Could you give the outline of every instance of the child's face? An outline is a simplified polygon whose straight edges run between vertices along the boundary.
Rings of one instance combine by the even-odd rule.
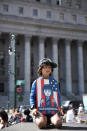
[[[4,120],[3,122],[2,117],[0,117],[0,129],[2,129],[4,125]]]
[[[44,67],[42,69],[42,76],[45,78],[49,78],[50,75],[52,71],[52,67],[49,65],[44,65]]]

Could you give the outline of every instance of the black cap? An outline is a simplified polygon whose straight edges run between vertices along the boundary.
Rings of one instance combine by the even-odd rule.
[[[71,103],[69,106],[69,110],[73,109],[73,105]]]
[[[56,68],[57,66],[57,64],[51,61],[52,60],[48,58],[44,58],[39,61],[39,66],[41,66],[43,64],[49,64],[53,67],[51,68]]]

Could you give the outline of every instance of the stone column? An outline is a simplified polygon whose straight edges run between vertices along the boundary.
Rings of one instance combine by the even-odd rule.
[[[55,69],[54,69],[53,73],[53,77],[58,81],[59,81],[59,77],[58,66],[58,40],[54,38],[53,39],[52,49],[53,57],[53,61],[57,64],[57,68]]]
[[[83,60],[83,41],[78,41],[78,45],[77,49],[78,55],[78,81],[79,93],[81,96],[84,92],[84,73]]]
[[[9,56],[8,67],[8,71],[9,83],[8,81],[9,89],[8,90],[9,104],[11,106],[15,105],[14,104],[15,98],[16,100],[15,95],[16,91],[15,90],[16,86],[15,88],[16,84],[16,81],[15,83],[16,79],[16,74],[15,76],[16,70],[16,55],[15,57],[16,53],[16,47],[15,49],[16,45],[16,35],[14,34],[9,34],[9,51],[8,49]]]
[[[25,79],[25,102],[28,102],[27,104],[29,104],[29,97],[31,84],[31,36],[29,36],[25,35],[25,60],[24,65]]]
[[[66,95],[69,96],[72,94],[72,84],[71,71],[71,53],[70,44],[71,40],[67,39],[66,41],[65,39],[65,59],[66,63],[65,67],[67,68],[65,68],[66,74]]]
[[[39,37],[39,60],[40,60],[45,57],[45,52],[44,43],[44,39],[46,38],[42,37]]]

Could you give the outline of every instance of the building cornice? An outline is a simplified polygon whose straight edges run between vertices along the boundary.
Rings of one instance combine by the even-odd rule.
[[[0,23],[5,22],[3,23],[12,24],[10,23],[14,24],[18,24],[26,26],[33,25],[31,26],[45,27],[52,28],[61,29],[61,28],[74,31],[81,31],[82,33],[82,31],[86,32],[87,30],[87,26],[80,24],[76,24],[66,23],[54,21],[39,19],[31,18],[23,17],[15,16],[11,15],[13,16],[9,15],[4,15],[0,14]]]
[[[1,19],[0,17],[0,31],[3,32],[9,32],[7,31],[21,34],[22,34],[41,35],[39,36],[43,35],[41,36],[56,37],[65,38],[80,39],[87,40],[87,27],[83,25],[75,25],[66,23],[62,23],[56,22],[54,20],[54,23],[50,21],[46,21],[33,19],[25,18],[13,17],[9,19],[9,15],[7,19],[7,16],[6,16],[1,17],[0,15]]]

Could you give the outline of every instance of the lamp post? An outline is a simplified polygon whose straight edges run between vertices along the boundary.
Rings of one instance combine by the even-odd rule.
[[[14,79],[14,110],[16,107],[16,51],[15,42],[16,36],[14,34],[10,34],[10,44],[8,52],[9,52],[9,55],[12,55],[13,53],[14,59],[14,73],[13,71]]]

